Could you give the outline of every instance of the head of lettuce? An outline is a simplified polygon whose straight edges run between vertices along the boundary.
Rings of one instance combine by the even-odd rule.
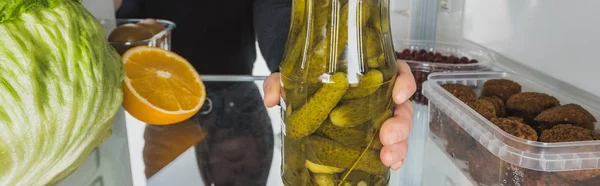
[[[80,4],[79,0],[1,0],[0,5],[0,185],[47,185],[59,181],[74,171],[87,157],[92,150],[110,136],[113,119],[122,103],[122,85],[124,69],[119,56],[105,39],[104,30],[97,20]]]

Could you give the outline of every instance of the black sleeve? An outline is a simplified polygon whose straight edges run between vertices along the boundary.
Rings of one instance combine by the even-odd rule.
[[[119,18],[143,18],[142,11],[142,4],[144,0],[122,0],[122,3],[120,7],[116,13],[116,17]]]
[[[271,72],[279,72],[279,65],[285,50],[284,50],[288,32],[289,30],[292,4],[292,0],[255,0],[254,5],[254,26],[260,50]]]

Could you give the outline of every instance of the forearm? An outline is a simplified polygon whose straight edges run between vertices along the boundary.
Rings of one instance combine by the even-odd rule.
[[[285,44],[289,30],[292,0],[255,0],[254,5],[254,19],[255,31],[259,45],[260,50],[269,68],[273,72],[279,72],[279,65],[284,53]]]
[[[114,8],[115,12],[118,11],[122,3],[122,0],[113,0]]]

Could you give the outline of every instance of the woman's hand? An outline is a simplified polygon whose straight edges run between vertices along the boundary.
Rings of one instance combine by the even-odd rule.
[[[409,66],[404,61],[398,61],[397,63],[399,74],[397,77],[393,90],[393,99],[396,105],[394,113],[394,116],[385,121],[380,131],[380,140],[383,145],[380,155],[383,164],[390,167],[394,170],[398,170],[402,167],[408,148],[408,144],[407,140],[412,126],[413,108],[411,103],[408,99],[416,92],[416,84]],[[264,102],[267,107],[272,107],[279,104],[281,87],[279,73],[273,73],[265,81],[263,86],[265,94]]]
[[[122,3],[122,0],[113,0],[114,10],[116,12],[118,11]]]

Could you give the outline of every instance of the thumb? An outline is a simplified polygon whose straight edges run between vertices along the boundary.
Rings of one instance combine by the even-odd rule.
[[[264,92],[264,102],[265,106],[270,107],[272,107],[278,104],[279,104],[280,96],[281,85],[280,82],[280,73],[273,73],[265,79],[263,86]]]

